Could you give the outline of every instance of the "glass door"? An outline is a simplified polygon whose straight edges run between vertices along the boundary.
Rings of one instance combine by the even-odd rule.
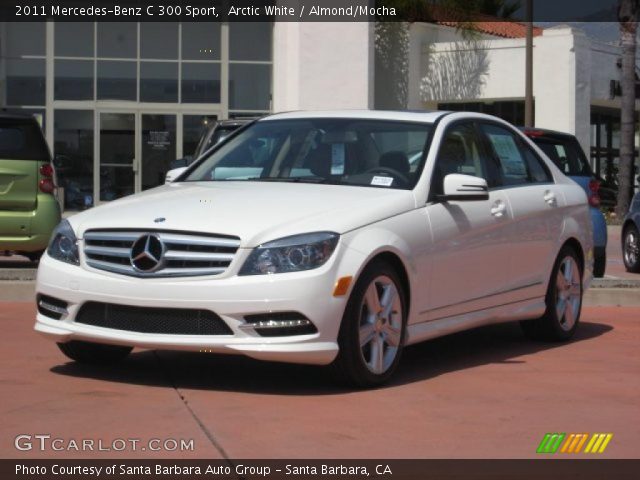
[[[136,191],[137,164],[136,145],[136,113],[123,113],[99,112],[98,156],[99,160],[98,177],[95,183],[97,203],[111,201],[131,194]]]
[[[146,190],[164,184],[166,174],[171,168],[171,162],[176,161],[176,114],[141,114],[142,143],[141,150],[141,189]]]

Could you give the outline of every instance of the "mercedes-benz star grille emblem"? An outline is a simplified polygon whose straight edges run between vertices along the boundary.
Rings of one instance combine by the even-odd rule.
[[[164,261],[165,246],[158,236],[153,234],[145,234],[137,239],[132,246],[130,256],[131,265],[139,272],[148,273],[154,272],[162,268]]]

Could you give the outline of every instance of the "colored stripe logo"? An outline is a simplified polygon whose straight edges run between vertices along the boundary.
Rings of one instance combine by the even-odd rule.
[[[542,454],[553,454],[557,453],[568,454],[586,453],[587,454],[600,454],[604,452],[613,437],[613,433],[596,433],[592,434],[586,433],[546,433],[543,438],[538,447],[535,453]]]

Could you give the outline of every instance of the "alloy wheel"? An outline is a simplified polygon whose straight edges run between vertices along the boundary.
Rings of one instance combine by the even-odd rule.
[[[640,251],[640,246],[638,240],[638,236],[637,232],[632,229],[625,235],[624,250],[624,259],[626,265],[636,265]]]
[[[392,279],[384,274],[375,278],[368,286],[363,299],[360,310],[359,333],[360,351],[365,364],[369,371],[375,374],[382,374],[390,368],[396,358],[402,339],[402,324],[403,320],[402,301],[398,290]]]
[[[556,284],[556,313],[562,329],[568,331],[572,329],[579,314],[581,303],[581,288],[580,271],[576,260],[571,256],[567,256],[562,261],[557,275]]]

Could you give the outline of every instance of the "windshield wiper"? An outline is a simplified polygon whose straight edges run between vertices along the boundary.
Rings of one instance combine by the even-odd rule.
[[[322,177],[296,176],[298,177],[259,177],[248,179],[252,181],[271,182],[301,183],[314,183],[318,184],[323,183],[330,183],[330,179]]]

